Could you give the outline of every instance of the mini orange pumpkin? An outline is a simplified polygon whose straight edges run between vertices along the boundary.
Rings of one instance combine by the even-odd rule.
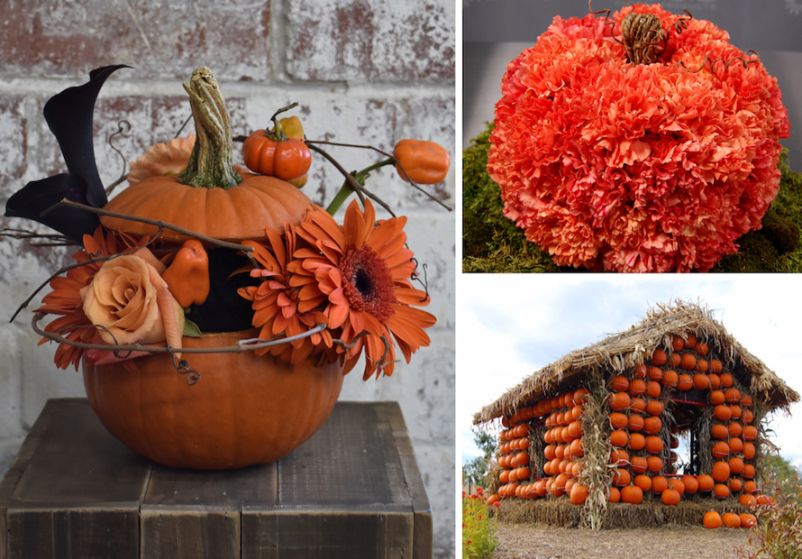
[[[449,153],[441,146],[435,142],[410,139],[403,139],[396,143],[393,154],[397,163],[396,170],[403,180],[411,180],[416,183],[423,184],[436,184],[444,181],[448,172],[450,161]]]
[[[621,499],[624,503],[633,504],[641,504],[643,500],[643,492],[641,488],[636,486],[628,485],[621,490]]]
[[[661,498],[661,502],[665,505],[670,506],[675,506],[679,504],[681,498],[680,494],[677,490],[673,489],[667,489],[662,492]]]

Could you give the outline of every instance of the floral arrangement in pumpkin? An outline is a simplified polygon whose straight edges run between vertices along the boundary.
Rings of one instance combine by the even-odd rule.
[[[43,112],[61,148],[69,172],[29,183],[7,201],[6,216],[30,218],[54,229],[61,235],[46,237],[80,245],[72,263],[53,275],[33,324],[45,341],[58,341],[55,362],[59,368],[78,367],[83,358],[99,365],[156,353],[169,353],[178,371],[191,372],[191,360],[181,348],[184,336],[257,328],[258,336],[221,351],[248,351],[293,364],[303,361],[340,362],[347,374],[364,355],[364,378],[392,374],[399,351],[406,360],[431,341],[424,330],[435,324],[435,317],[422,309],[430,300],[412,251],[406,246],[405,217],[396,217],[382,199],[364,187],[370,173],[386,165],[395,165],[401,178],[444,205],[418,185],[443,182],[449,167],[448,151],[433,142],[407,139],[398,142],[394,155],[373,147],[308,140],[297,116],[278,118],[297,104],[277,110],[269,126],[246,137],[232,137],[228,114],[217,83],[208,68],[198,68],[186,84],[197,133],[155,145],[131,165],[127,188],[108,202],[109,189],[103,187],[95,163],[92,140],[92,118],[96,97],[106,79],[123,65],[95,69],[86,84],[64,90],[49,100]],[[346,181],[326,210],[312,203],[302,192],[314,151],[342,170]],[[322,146],[328,144],[368,148],[385,155],[383,159],[354,174],[347,172]],[[242,142],[245,167],[233,165],[233,142]],[[345,201],[356,192],[341,225],[333,216]],[[371,198],[394,216],[378,220]],[[45,316],[55,317],[41,330],[36,323]]]
[[[668,12],[659,5],[634,4],[610,15],[609,11],[568,19],[556,18],[538,41],[509,64],[502,82],[502,98],[497,102],[487,169],[501,189],[505,215],[525,231],[526,237],[548,252],[558,265],[627,272],[708,271],[724,256],[738,251],[737,238],[757,228],[779,188],[780,139],[789,136],[789,122],[776,79],[769,75],[755,52],[745,53],[729,43],[729,35],[710,22]]]

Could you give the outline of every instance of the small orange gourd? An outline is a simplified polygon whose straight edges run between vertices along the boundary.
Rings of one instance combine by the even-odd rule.
[[[739,515],[731,512],[727,512],[722,515],[722,520],[725,527],[732,528],[741,528],[741,521]]]
[[[448,172],[450,161],[450,157],[447,150],[435,142],[411,139],[401,139],[395,146],[393,155],[396,162],[396,169],[400,177],[404,180],[410,180],[419,184],[436,184],[444,181]]]

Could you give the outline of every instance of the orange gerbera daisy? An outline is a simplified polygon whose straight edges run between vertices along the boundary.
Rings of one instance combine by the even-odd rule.
[[[416,269],[413,253],[405,246],[406,236],[403,230],[407,218],[401,217],[375,222],[375,210],[368,200],[362,212],[355,200],[347,209],[343,226],[338,225],[330,214],[318,207],[311,209],[295,230],[298,236],[310,245],[297,249],[287,269],[294,274],[289,281],[291,286],[299,288],[310,301],[322,295],[326,303],[323,310],[329,329],[339,329],[339,337],[345,345],[339,348],[345,353],[345,372],[351,371],[364,349],[366,362],[363,378],[368,379],[373,373],[391,375],[394,368],[396,343],[408,363],[416,349],[431,343],[424,329],[437,322],[433,315],[417,308],[429,304],[428,294],[411,286],[411,281]]]
[[[66,275],[53,278],[50,282],[51,292],[44,297],[42,306],[35,311],[38,312],[61,315],[45,327],[45,331],[60,334],[73,341],[92,343],[98,341],[95,329],[91,327],[91,322],[84,314],[80,292],[83,287],[89,285],[103,263],[97,262],[83,265],[68,270]],[[95,258],[112,255],[119,252],[118,240],[111,234],[104,236],[102,228],[98,227],[92,236],[84,234],[83,241],[84,248],[73,256],[77,263],[82,264]],[[58,368],[65,369],[71,364],[77,369],[84,350],[65,343],[60,343],[55,354],[55,362]],[[44,338],[39,343],[46,343],[48,339]]]
[[[250,277],[265,278],[260,285],[241,288],[237,291],[242,297],[252,302],[254,313],[252,321],[253,326],[261,329],[259,337],[267,340],[282,336],[298,335],[328,320],[318,308],[326,300],[324,295],[308,288],[295,288],[290,286],[287,266],[296,247],[296,235],[289,226],[285,226],[283,235],[271,230],[266,231],[269,248],[257,242],[245,241],[246,245],[253,247],[252,257],[263,267],[251,270]],[[293,364],[300,363],[315,352],[321,356],[334,346],[331,331],[325,330],[307,338],[258,350],[257,355],[269,353]],[[331,350],[329,358],[336,357]]]

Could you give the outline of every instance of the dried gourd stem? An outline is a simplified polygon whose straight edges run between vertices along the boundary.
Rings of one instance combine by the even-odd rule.
[[[208,244],[221,247],[244,252],[246,255],[253,251],[253,248],[249,246],[216,239],[170,223],[158,220],[129,215],[87,205],[67,199],[64,199],[43,211],[41,215],[43,216],[59,207],[69,207],[86,211],[101,216],[113,217],[130,221],[148,224],[162,229],[166,229],[201,241]]]
[[[653,14],[630,13],[621,21],[621,30],[623,43],[626,51],[628,61],[637,64],[651,64],[657,62],[665,47],[667,36],[663,29],[659,18]]]
[[[187,166],[179,178],[180,182],[189,186],[212,188],[216,187],[229,188],[238,185],[243,179],[233,170],[232,153],[232,139],[229,116],[217,82],[211,71],[205,67],[200,67],[194,71],[189,82],[182,84],[188,95],[196,128],[196,140]]]

